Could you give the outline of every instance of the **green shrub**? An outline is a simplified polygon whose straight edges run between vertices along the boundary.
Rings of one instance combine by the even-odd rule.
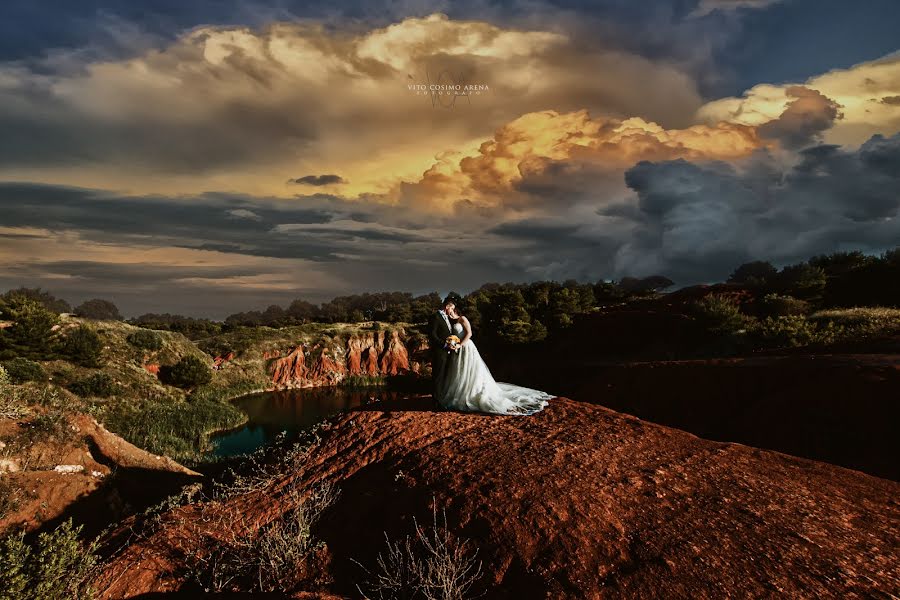
[[[744,328],[746,324],[746,317],[741,313],[737,301],[725,295],[717,294],[710,294],[695,303],[693,308],[697,320],[704,329],[710,333],[717,335],[728,335],[736,333]]]
[[[186,389],[194,388],[209,383],[212,379],[212,372],[209,365],[198,357],[190,355],[184,357],[174,366],[161,368],[160,374],[161,378],[164,382],[174,386]]]
[[[0,319],[12,321],[12,326],[0,330],[0,348],[7,357],[22,356],[36,358],[47,358],[52,354],[53,346],[53,329],[59,322],[58,315],[44,307],[40,302],[23,296],[15,295],[11,297],[0,299]]]
[[[82,543],[78,538],[83,527],[74,527],[70,518],[53,531],[40,534],[34,543],[27,543],[22,534],[9,536],[0,543],[0,597],[4,600],[40,600],[85,599],[95,597],[89,581],[97,563],[96,542]]]
[[[798,347],[813,344],[832,344],[843,336],[842,329],[830,322],[820,326],[801,315],[791,315],[779,317],[768,317],[757,322],[752,331],[755,339],[765,347]]]
[[[82,397],[91,397],[106,398],[115,394],[119,391],[119,387],[111,376],[105,373],[99,372],[75,382],[69,386],[70,390]]]
[[[802,315],[808,313],[810,309],[810,304],[806,301],[795,298],[791,296],[775,294],[767,294],[758,304],[758,312],[760,317],[774,317],[796,315]]]
[[[154,331],[146,329],[140,329],[132,333],[127,338],[127,342],[137,348],[151,352],[161,350],[163,346],[163,340],[161,336]]]
[[[48,375],[41,364],[22,357],[18,357],[7,361],[3,361],[2,365],[8,375],[11,382],[19,384],[30,381],[42,382],[47,381]]]
[[[62,348],[65,355],[74,362],[83,366],[94,368],[99,367],[103,347],[103,343],[100,337],[94,329],[86,325],[82,324],[68,333],[62,344]]]
[[[900,332],[900,309],[890,308],[864,308],[839,309],[820,311],[813,314],[808,318],[813,322],[821,326],[831,323],[844,331],[845,337],[855,339],[863,339],[871,337],[892,335]]]

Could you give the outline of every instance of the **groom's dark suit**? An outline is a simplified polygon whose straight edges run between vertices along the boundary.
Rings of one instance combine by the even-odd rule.
[[[443,381],[448,367],[451,363],[458,359],[458,352],[449,352],[444,349],[446,338],[453,334],[450,324],[441,311],[436,311],[432,316],[431,322],[429,324],[429,341],[432,354],[432,375],[433,391],[437,392],[439,382]]]

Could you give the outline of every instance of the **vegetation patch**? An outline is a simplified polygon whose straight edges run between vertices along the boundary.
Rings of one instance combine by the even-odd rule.
[[[90,584],[98,559],[96,542],[83,543],[79,538],[82,528],[73,526],[71,518],[52,531],[40,534],[33,543],[27,542],[23,534],[9,536],[0,543],[0,597],[4,600],[54,600],[68,598],[83,600],[95,597]]]
[[[209,448],[209,435],[214,432],[234,428],[246,422],[246,415],[228,403],[202,399],[190,401],[120,401],[104,407],[101,418],[108,429],[120,435],[133,444],[155,454],[167,455],[181,462],[200,461]]]

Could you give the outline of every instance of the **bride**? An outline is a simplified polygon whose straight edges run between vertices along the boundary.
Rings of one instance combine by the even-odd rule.
[[[508,415],[530,415],[542,410],[553,396],[544,392],[510,384],[496,382],[472,340],[472,329],[468,319],[457,312],[454,300],[448,298],[441,309],[434,315],[430,329],[430,340],[434,355],[433,366],[434,397],[440,405],[448,409]],[[458,350],[445,347],[446,341],[453,334],[460,339]]]

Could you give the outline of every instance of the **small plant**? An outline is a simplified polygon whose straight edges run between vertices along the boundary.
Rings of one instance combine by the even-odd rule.
[[[477,551],[468,540],[458,538],[448,528],[445,512],[439,520],[436,508],[434,509],[432,526],[426,529],[415,523],[415,533],[398,542],[392,542],[386,537],[387,550],[376,557],[377,569],[375,573],[365,570],[369,577],[363,587],[380,599],[463,600],[482,576],[482,564],[477,559]],[[359,591],[368,598],[361,586]]]
[[[99,372],[75,382],[68,387],[71,391],[82,397],[91,397],[106,398],[115,395],[119,390],[119,386],[111,376],[105,373]]]
[[[10,379],[4,367],[0,364],[0,418],[11,419],[16,419],[22,417],[26,412],[25,404],[19,390],[11,384]]]
[[[22,357],[18,357],[1,363],[8,375],[11,382],[19,384],[30,381],[42,382],[47,381],[48,377],[47,373],[40,363]]]
[[[292,507],[280,517],[255,530],[240,517],[223,524],[229,532],[224,539],[218,541],[213,552],[204,556],[194,554],[197,563],[196,576],[205,588],[215,591],[287,591],[298,587],[302,564],[319,544],[312,535],[312,528],[326,509],[333,504],[339,494],[334,487],[326,484],[312,490],[304,496],[296,487],[286,490],[287,503]]]
[[[161,377],[167,383],[174,386],[186,389],[194,388],[209,383],[212,379],[212,372],[209,366],[206,362],[195,356],[191,355],[183,357],[176,365],[161,369]]]
[[[140,349],[151,352],[158,351],[163,348],[163,339],[157,332],[147,329],[140,329],[130,334],[127,338],[127,342],[133,346]]]
[[[103,348],[103,343],[96,331],[92,328],[82,324],[73,330],[68,334],[63,342],[63,352],[74,362],[86,367],[95,368],[100,366],[100,360]]]
[[[694,303],[694,310],[697,320],[705,330],[715,335],[728,335],[736,333],[745,327],[746,318],[740,311],[738,303],[733,298],[719,294],[711,294]]]
[[[40,534],[34,544],[26,543],[23,534],[13,535],[0,542],[0,597],[4,600],[54,600],[68,598],[86,599],[95,597],[90,582],[97,560],[96,552],[97,548],[96,542],[82,543],[79,539],[82,527],[74,527],[70,518],[53,531]]]

